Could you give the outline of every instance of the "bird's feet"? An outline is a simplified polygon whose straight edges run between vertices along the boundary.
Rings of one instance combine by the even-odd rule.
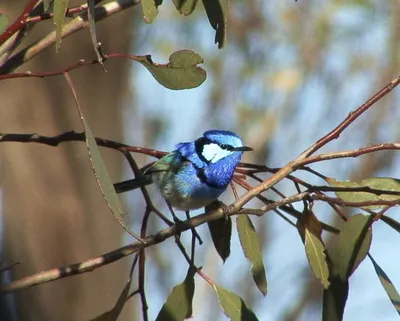
[[[215,210],[222,209],[226,221],[227,220],[229,219],[229,214],[228,216],[229,210],[229,206],[222,202],[223,201],[216,200],[214,201],[205,207],[205,208],[207,212],[210,211]]]

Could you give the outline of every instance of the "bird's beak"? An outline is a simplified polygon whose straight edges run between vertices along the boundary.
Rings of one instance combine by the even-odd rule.
[[[253,151],[253,148],[246,146],[240,146],[242,147],[238,147],[234,148],[234,151],[244,151],[242,152],[247,151]]]

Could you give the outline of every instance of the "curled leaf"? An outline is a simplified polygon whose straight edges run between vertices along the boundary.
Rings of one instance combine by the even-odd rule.
[[[150,56],[138,56],[134,59],[140,63],[149,70],[149,71],[158,82],[165,87],[171,89],[176,90],[194,88],[202,84],[206,78],[206,71],[197,65],[204,62],[203,58],[195,52],[188,50],[182,50],[173,53],[169,58],[169,63],[165,64],[156,64],[152,61]]]

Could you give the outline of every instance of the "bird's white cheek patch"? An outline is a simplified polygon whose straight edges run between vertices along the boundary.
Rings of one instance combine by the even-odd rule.
[[[204,145],[203,149],[202,154],[207,161],[214,163],[222,159],[223,158],[228,156],[232,154],[232,151],[225,150],[219,147],[219,145],[212,143]]]

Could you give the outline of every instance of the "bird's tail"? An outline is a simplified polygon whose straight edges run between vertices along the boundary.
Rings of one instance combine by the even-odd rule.
[[[125,192],[148,185],[152,183],[152,180],[151,175],[144,175],[137,177],[137,178],[124,181],[117,183],[114,184],[114,187],[117,193],[121,193]]]

